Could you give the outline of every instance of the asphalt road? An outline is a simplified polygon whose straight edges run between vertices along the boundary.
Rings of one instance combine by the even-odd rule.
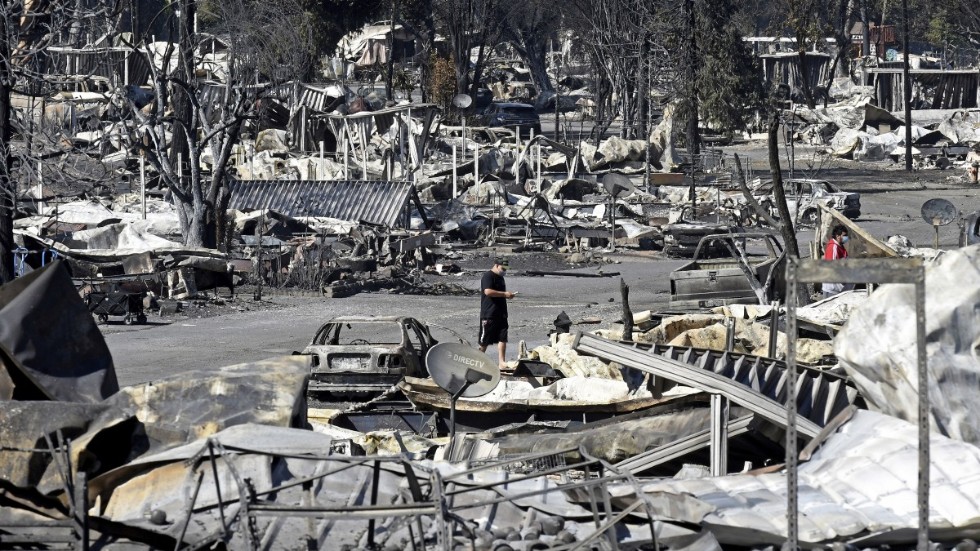
[[[343,299],[288,297],[268,297],[263,303],[254,303],[251,297],[239,296],[231,304],[243,310],[215,317],[162,319],[151,314],[149,326],[102,325],[122,385],[136,384],[186,372],[257,360],[302,349],[320,324],[338,315],[408,315],[453,329],[472,342],[477,334],[478,297],[361,294]],[[525,340],[531,347],[545,343],[554,318],[563,310],[575,321],[598,317],[605,325],[620,318],[619,278],[525,277],[516,272],[534,265],[517,266],[507,278],[508,288],[521,294],[510,305],[510,358],[515,358],[518,341]],[[895,234],[904,235],[920,246],[931,246],[935,231],[919,217],[921,203],[936,196],[948,199],[963,213],[980,209],[980,189],[944,184],[941,176],[929,175],[934,181],[905,183],[904,175],[892,173],[862,179],[847,187],[862,192],[862,216],[857,222],[866,230],[882,239]],[[617,256],[614,263],[601,266],[604,272],[618,271],[630,286],[633,311],[664,308],[668,300],[668,275],[685,261],[670,259]],[[956,247],[958,240],[957,227],[952,225],[940,229],[940,247]],[[478,288],[478,269],[456,280],[471,288]],[[802,251],[813,237],[812,229],[798,233]],[[451,338],[448,334],[436,329],[437,339]],[[597,272],[595,266],[582,271]]]
[[[259,305],[242,294],[231,303],[252,309],[216,317],[186,318],[179,316],[166,320],[150,314],[150,325],[129,327],[116,322],[101,326],[113,355],[121,385],[136,384],[187,371],[247,362],[300,350],[307,344],[320,324],[335,316],[348,315],[408,315],[451,329],[471,342],[475,342],[478,328],[479,296],[421,296],[365,293],[342,299],[332,299],[279,296],[268,297]],[[530,348],[545,343],[554,319],[564,310],[574,322],[594,317],[608,322],[620,319],[619,277],[587,278],[557,277],[530,277],[513,274],[507,276],[508,288],[520,294],[509,304],[511,349],[508,357],[515,358],[518,341],[525,340]],[[620,264],[606,264],[601,268],[606,272],[620,272],[631,288],[631,302],[635,311],[665,305],[668,297],[667,274],[684,262],[677,260],[647,261],[623,256]],[[475,272],[458,280],[469,288],[478,288],[480,274]],[[436,329],[433,334],[441,341],[454,338],[447,331]],[[596,267],[578,271],[597,273]]]

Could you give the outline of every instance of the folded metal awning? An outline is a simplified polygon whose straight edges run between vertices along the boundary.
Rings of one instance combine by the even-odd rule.
[[[398,226],[401,218],[405,215],[410,201],[421,211],[413,183],[405,181],[315,181],[281,180],[263,181],[255,180],[249,181],[237,180],[231,182],[230,189],[231,193],[230,208],[245,211],[250,210],[271,209],[291,217],[326,217],[355,222],[362,222],[389,227]]]

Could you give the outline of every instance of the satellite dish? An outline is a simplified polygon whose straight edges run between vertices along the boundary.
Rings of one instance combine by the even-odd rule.
[[[453,97],[452,104],[459,109],[465,109],[471,106],[473,102],[472,97],[467,94],[459,94]]]
[[[460,343],[441,343],[430,348],[425,359],[426,366],[435,383],[454,396],[469,383],[462,393],[463,397],[480,397],[490,392],[499,384],[500,372],[497,362],[482,352]]]
[[[951,202],[945,199],[939,198],[935,198],[927,201],[921,206],[921,217],[928,223],[934,226],[944,226],[949,224],[955,220],[957,216],[957,210]]]
[[[607,192],[613,197],[619,197],[635,190],[635,188],[631,180],[622,174],[609,173],[603,176],[602,183]]]

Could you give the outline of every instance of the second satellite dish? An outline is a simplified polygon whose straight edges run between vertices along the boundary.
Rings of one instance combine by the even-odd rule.
[[[607,192],[613,197],[619,197],[635,190],[635,188],[631,180],[627,177],[623,175],[614,173],[609,173],[602,177],[602,183]]]
[[[453,97],[452,104],[459,109],[466,109],[471,106],[473,101],[471,96],[467,94],[459,94]]]
[[[941,226],[948,225],[956,219],[957,215],[957,210],[951,202],[945,199],[939,198],[935,198],[927,201],[921,206],[921,214],[923,219],[928,223],[934,226]]]
[[[462,397],[480,397],[490,392],[499,384],[500,374],[498,363],[482,352],[460,343],[441,343],[432,347],[428,352],[425,359],[426,366],[435,383],[452,395],[456,395],[465,385],[470,384],[462,393]]]

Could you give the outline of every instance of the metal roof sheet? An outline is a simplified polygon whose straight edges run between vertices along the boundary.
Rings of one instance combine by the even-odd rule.
[[[297,180],[251,181],[235,180],[230,185],[231,197],[229,207],[240,210],[271,209],[292,217],[312,216],[333,218],[347,221],[364,222],[391,227],[396,225],[414,189],[413,183],[404,181],[325,181]]]
[[[861,547],[888,543],[914,546],[918,521],[916,485],[918,480],[917,425],[872,411],[857,410],[852,417],[827,439],[799,469],[799,515],[800,541],[808,546],[834,541],[846,541],[862,537]],[[712,532],[722,545],[758,546],[783,543],[786,538],[786,472],[763,473],[753,473],[694,479],[656,479],[642,483],[642,493],[665,500],[665,516],[672,520],[698,524]],[[941,539],[954,541],[964,537],[974,537],[980,527],[980,449],[970,444],[945,437],[933,430],[930,446],[930,531]],[[624,505],[637,498],[634,486],[621,484],[608,488],[613,500]]]

